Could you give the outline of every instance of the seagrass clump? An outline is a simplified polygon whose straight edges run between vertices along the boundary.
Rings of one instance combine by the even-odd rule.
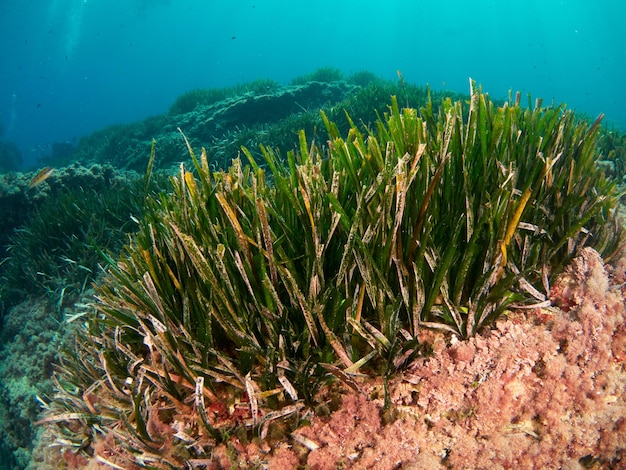
[[[254,429],[263,438],[277,419],[294,419],[313,400],[321,383],[337,378],[356,388],[363,374],[389,375],[424,351],[417,338],[421,328],[439,328],[466,339],[514,307],[548,304],[549,281],[583,246],[592,246],[608,258],[618,247],[621,234],[615,219],[616,186],[595,169],[595,140],[600,120],[588,127],[563,107],[520,106],[519,99],[497,108],[473,83],[470,103],[444,101],[435,114],[431,103],[421,110],[399,108],[396,98],[374,129],[363,130],[353,123],[346,137],[322,114],[330,139],[324,146],[309,142],[301,131],[298,150],[281,158],[273,149],[261,147],[265,162],[259,164],[245,148],[248,165],[236,158],[227,171],[212,172],[204,151],[198,159],[187,143],[194,165],[172,178],[172,192],[150,200],[146,214],[119,260],[110,260],[109,272],[98,288],[94,309],[76,343],[63,354],[56,377],[58,393],[48,405],[45,423],[52,428],[63,444],[82,452],[93,452],[92,441],[99,434],[111,435],[118,448],[108,450],[111,463],[127,461],[150,468],[180,468],[207,460],[215,443],[242,429]]]

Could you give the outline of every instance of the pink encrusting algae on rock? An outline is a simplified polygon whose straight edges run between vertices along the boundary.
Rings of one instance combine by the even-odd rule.
[[[384,419],[381,383],[363,384],[363,394],[347,393],[340,408],[328,418],[313,417],[311,426],[296,431],[318,447],[303,455],[300,443],[294,442],[291,452],[300,456],[300,462],[313,469],[354,468],[391,469],[396,468],[549,469],[596,468],[626,468],[626,371],[624,365],[624,346],[626,342],[624,295],[620,286],[625,273],[614,267],[611,279],[599,255],[593,249],[586,249],[554,283],[551,297],[556,307],[525,314],[513,314],[497,323],[495,328],[464,342],[429,333],[425,335],[433,341],[434,354],[413,364],[408,371],[392,380],[389,389],[398,418],[389,422]]]

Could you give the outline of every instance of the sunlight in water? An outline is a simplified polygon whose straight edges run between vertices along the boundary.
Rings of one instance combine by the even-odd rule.
[[[66,56],[72,56],[82,36],[83,22],[88,2],[87,0],[53,0],[50,5],[48,12],[48,25],[50,29],[59,28],[64,35],[64,48]]]

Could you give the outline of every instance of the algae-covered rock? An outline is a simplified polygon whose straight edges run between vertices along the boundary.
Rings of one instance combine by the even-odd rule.
[[[258,93],[248,92],[206,105],[200,104],[188,112],[156,116],[134,124],[111,126],[81,140],[76,150],[74,158],[84,162],[96,161],[103,163],[110,163],[118,167],[143,171],[146,167],[152,139],[156,139],[157,151],[157,164],[162,167],[188,158],[179,133],[178,128],[183,130],[194,147],[212,147],[216,141],[229,134],[247,129],[258,130],[259,126],[279,125],[280,122],[299,114],[311,111],[315,113],[323,106],[337,103],[345,99],[358,87],[344,82],[325,83],[321,82],[310,82],[304,84],[276,88],[266,93]],[[234,153],[231,158],[236,157],[237,148]]]

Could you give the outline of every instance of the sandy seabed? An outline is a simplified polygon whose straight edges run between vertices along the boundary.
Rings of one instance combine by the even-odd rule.
[[[586,248],[550,288],[554,307],[511,314],[497,322],[494,328],[466,341],[425,330],[420,340],[432,344],[434,355],[418,360],[389,382],[389,392],[393,406],[385,411],[383,386],[379,377],[357,382],[356,390],[338,382],[320,393],[319,403],[337,402],[330,412],[313,414],[309,424],[286,436],[243,443],[235,437],[214,449],[211,459],[189,463],[187,468],[360,469],[626,469],[626,312],[625,307],[626,255],[612,266],[606,266],[596,251]],[[96,458],[89,460],[65,454],[65,468],[112,468],[102,461],[121,464],[122,454],[106,439],[94,447]],[[46,447],[44,438],[34,457],[34,468],[58,468],[60,454]]]

